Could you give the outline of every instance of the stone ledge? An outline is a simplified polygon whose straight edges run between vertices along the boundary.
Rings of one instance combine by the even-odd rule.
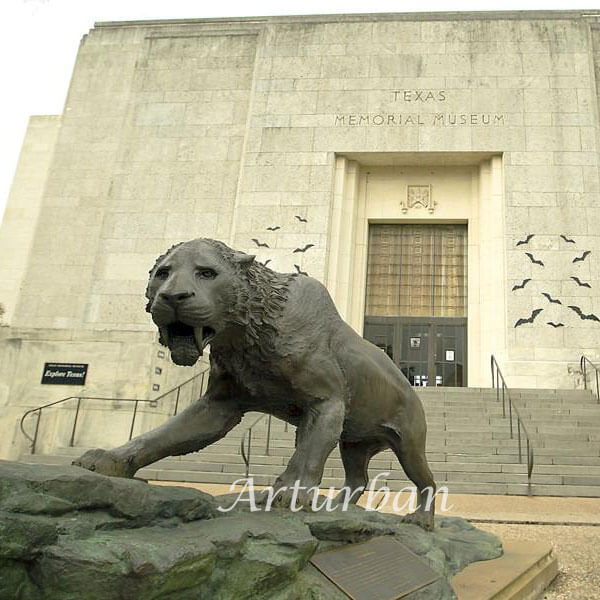
[[[499,558],[483,562],[473,563],[453,578],[451,583],[457,594],[459,600],[534,600],[545,590],[558,574],[558,562],[552,551],[552,547],[545,543],[528,542],[517,540],[503,541],[504,555]]]

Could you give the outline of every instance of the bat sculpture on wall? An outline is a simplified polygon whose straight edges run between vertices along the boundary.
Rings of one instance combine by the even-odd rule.
[[[313,245],[315,244],[306,244],[304,247],[300,248],[296,248],[293,252],[294,253],[303,253],[305,252],[309,249],[315,246]]]
[[[591,250],[587,250],[583,252],[582,256],[574,258],[572,262],[574,263],[578,262],[582,262],[591,254]]]
[[[545,292],[542,292],[542,295],[547,298],[550,303],[561,304],[562,306],[562,302],[560,300],[552,298],[550,294]]]
[[[544,263],[540,260],[536,259],[535,258],[531,253],[527,252],[526,251],[526,255],[530,260],[533,264],[536,264],[541,266],[544,267]]]
[[[530,240],[534,237],[535,234],[528,234],[524,240],[521,240],[517,242],[516,246],[519,247],[517,246],[528,244]]]
[[[539,308],[533,310],[531,316],[527,318],[522,318],[518,320],[515,324],[515,328],[527,323],[533,323],[537,317],[543,310],[544,309]]]
[[[298,274],[308,276],[308,273],[304,271],[302,271],[299,265],[295,264],[294,265],[294,266]]]
[[[523,280],[521,284],[514,285],[512,289],[512,291],[515,291],[519,289],[524,289],[527,284],[531,281],[531,278],[527,278]]]
[[[591,286],[590,284],[586,282],[582,282],[579,278],[575,276],[571,276],[570,278],[576,282],[580,287],[584,287],[591,288]]]
[[[600,322],[600,318],[599,318],[594,314],[593,313],[587,314],[583,313],[583,312],[580,307],[576,306],[569,305],[569,308],[575,312],[582,320],[590,320]]]

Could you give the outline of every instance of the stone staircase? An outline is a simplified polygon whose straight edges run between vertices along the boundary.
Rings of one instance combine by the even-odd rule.
[[[418,392],[425,407],[429,427],[427,453],[438,486],[447,486],[450,493],[523,495],[528,493],[525,441],[523,436],[523,463],[519,463],[516,421],[513,421],[515,438],[510,440],[509,420],[502,415],[502,403],[496,401],[496,392],[491,389],[463,388],[419,388]],[[600,406],[589,391],[572,390],[512,389],[511,394],[531,436],[535,459],[531,490],[532,495],[600,497]],[[195,454],[165,459],[139,471],[138,476],[153,480],[228,484],[245,476],[245,466],[240,451],[240,443],[245,431],[260,415],[252,412],[224,439]],[[294,449],[294,428],[272,418],[269,453],[265,453],[267,421],[265,417],[253,428],[250,472],[255,484],[270,484],[284,468]],[[389,472],[388,476],[378,478],[378,488],[385,484],[393,491],[410,485],[391,450],[373,457],[369,470],[371,477],[381,472]],[[341,487],[344,477],[339,451],[335,449],[327,462],[322,487]],[[64,463],[83,452],[86,448],[60,448],[52,455],[25,455],[22,461],[51,464]]]

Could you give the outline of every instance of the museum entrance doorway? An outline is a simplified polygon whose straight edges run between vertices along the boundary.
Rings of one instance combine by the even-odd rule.
[[[467,225],[370,224],[364,337],[385,351],[403,372],[414,386],[466,386],[467,379]]]

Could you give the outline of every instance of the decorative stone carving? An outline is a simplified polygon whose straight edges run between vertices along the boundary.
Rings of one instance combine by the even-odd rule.
[[[416,208],[426,208],[430,214],[434,212],[436,204],[432,197],[431,185],[408,185],[406,199],[401,202],[402,212],[407,213],[409,209]]]

